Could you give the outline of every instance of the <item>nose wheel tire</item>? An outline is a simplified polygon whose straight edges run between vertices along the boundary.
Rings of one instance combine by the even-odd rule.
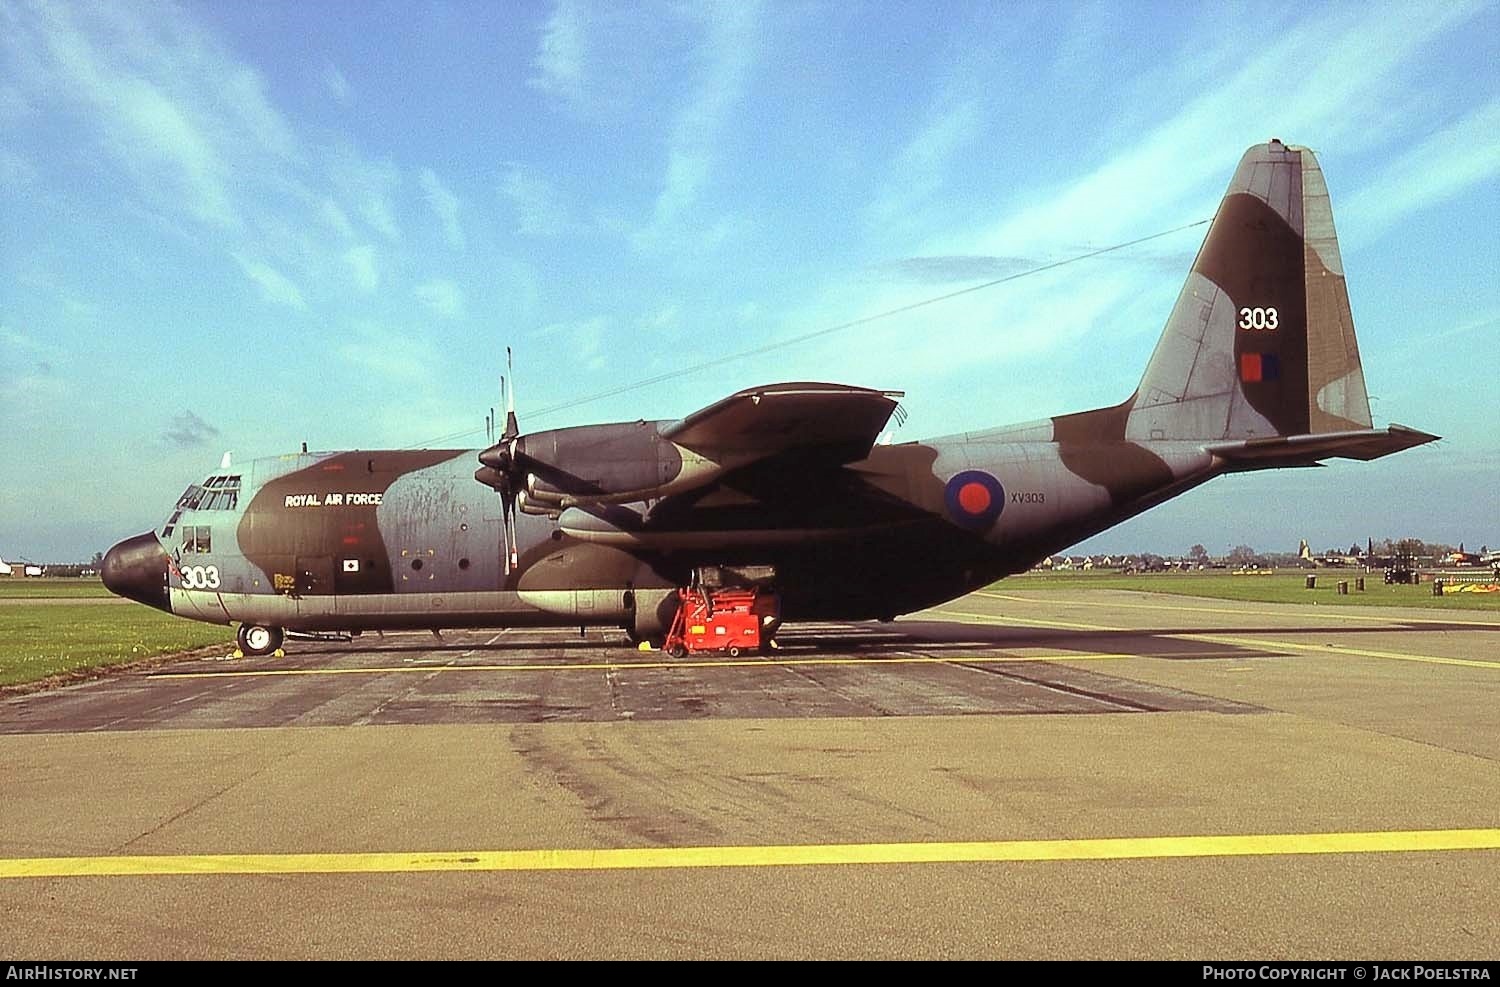
[[[239,627],[237,634],[237,642],[240,649],[245,655],[261,656],[270,654],[280,648],[285,637],[282,628],[244,624]]]

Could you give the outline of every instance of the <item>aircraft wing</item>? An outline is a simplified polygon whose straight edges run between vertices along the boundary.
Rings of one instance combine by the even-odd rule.
[[[514,453],[526,469],[524,511],[550,513],[576,506],[619,504],[668,497],[708,487],[726,476],[754,465],[766,465],[804,477],[819,469],[834,469],[868,457],[881,429],[897,409],[899,393],[826,383],[783,383],[743,390],[673,423],[632,423],[559,430],[522,436],[514,442]],[[492,484],[496,461],[509,454],[497,446],[479,457],[488,468],[475,477]]]
[[[717,459],[744,462],[797,450],[818,451],[816,458],[828,463],[845,463],[865,458],[892,414],[903,392],[883,391],[838,384],[798,382],[776,384],[743,390],[663,428],[662,436],[683,447]]]

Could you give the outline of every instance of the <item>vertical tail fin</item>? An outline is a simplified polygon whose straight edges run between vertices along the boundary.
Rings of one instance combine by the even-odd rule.
[[[1327,189],[1313,151],[1272,141],[1246,151],[1224,197],[1146,371],[1129,414],[1126,437],[1133,439],[1243,440],[1371,429],[1372,421]]]

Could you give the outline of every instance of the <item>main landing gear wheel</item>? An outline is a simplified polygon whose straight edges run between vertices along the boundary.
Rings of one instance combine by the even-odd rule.
[[[270,654],[280,648],[285,637],[282,628],[257,625],[242,624],[237,631],[237,643],[241,651],[246,655],[261,656]]]

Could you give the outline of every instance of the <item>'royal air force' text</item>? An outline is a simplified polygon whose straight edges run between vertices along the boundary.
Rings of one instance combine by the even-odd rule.
[[[284,508],[357,506],[381,506],[383,493],[345,492],[330,492],[323,494],[290,494],[285,496]]]

